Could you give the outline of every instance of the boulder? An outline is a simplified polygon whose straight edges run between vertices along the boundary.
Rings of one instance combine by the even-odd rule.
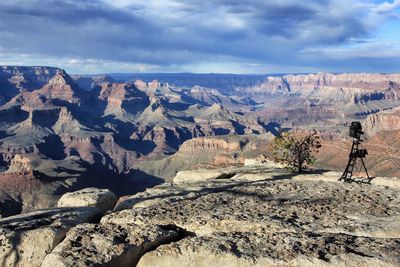
[[[107,189],[90,188],[86,188],[81,190],[64,194],[59,200],[57,206],[60,207],[81,207],[85,206],[90,207],[96,207],[104,212],[108,210],[112,210],[117,200],[117,198],[114,193]]]
[[[252,165],[236,167],[231,167],[216,169],[201,169],[195,170],[179,171],[173,179],[173,183],[177,185],[187,185],[193,183],[202,183],[213,182],[216,180],[241,180],[243,181],[248,180],[250,181],[268,179],[273,179],[284,175],[290,177],[294,175],[288,172],[282,168],[266,164],[264,165]]]
[[[54,247],[64,239],[66,234],[69,229],[81,223],[88,222],[95,222],[99,220],[101,216],[101,210],[91,207],[81,207],[79,208],[61,208],[42,210],[15,216],[0,219],[0,266],[12,266],[31,267],[40,266],[46,255],[51,252]]]
[[[173,182],[177,184],[182,183],[187,183],[200,182],[208,180],[213,180],[218,179],[229,178],[235,175],[236,173],[234,169],[230,170],[232,169],[226,168],[228,169],[221,169],[209,170],[205,169],[195,170],[179,171],[176,175],[173,180]]]
[[[114,267],[135,266],[144,253],[160,245],[177,240],[179,237],[179,229],[175,227],[161,226],[140,226],[132,224],[126,225],[100,224],[81,224],[69,231],[65,240],[58,245],[43,261],[42,267],[74,266],[78,263],[79,266],[105,266]]]

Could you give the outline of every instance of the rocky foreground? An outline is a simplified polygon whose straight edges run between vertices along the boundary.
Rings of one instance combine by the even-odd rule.
[[[116,204],[113,211],[103,212],[116,199],[112,193],[102,190],[89,189],[66,195],[59,203],[59,208],[0,219],[0,266],[207,266],[400,266],[400,182],[395,178],[377,178],[372,181],[373,185],[337,182],[338,173],[322,171],[310,174],[294,175],[285,170],[259,166],[242,167],[208,171],[204,170],[180,172],[171,184],[163,184],[138,194],[121,198]],[[84,206],[88,207],[70,207],[70,204]]]

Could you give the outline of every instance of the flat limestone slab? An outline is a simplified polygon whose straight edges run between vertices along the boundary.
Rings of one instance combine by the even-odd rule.
[[[183,183],[160,186],[130,198],[135,204],[120,211],[104,216],[100,222],[109,224],[120,225],[136,224],[143,226],[165,224],[175,225],[193,234],[179,241],[159,246],[141,257],[138,266],[276,266],[400,266],[400,190],[387,186],[337,182],[338,173],[330,172],[296,175],[281,173],[269,173],[274,179],[265,179],[254,170],[251,177],[235,176],[229,179],[207,180],[203,182]]]
[[[132,224],[126,225],[100,224],[81,224],[69,231],[65,240],[58,245],[43,261],[42,267],[81,266],[105,266],[114,267],[135,266],[144,253],[160,245],[171,242],[178,239],[179,235],[178,231],[172,228],[152,225],[148,226],[140,226]]]
[[[398,267],[398,261],[385,259],[386,254],[381,256],[372,254],[370,247],[376,247],[375,251],[379,250],[383,251],[397,248],[395,241],[374,239],[360,237],[354,238],[350,235],[338,234],[316,234],[309,232],[290,233],[280,232],[270,233],[244,233],[216,234],[209,236],[203,236],[180,240],[178,242],[160,246],[155,250],[147,253],[139,260],[138,267],[172,267],[176,266],[189,267],[241,267],[245,266],[260,267],[279,267],[283,266],[288,267],[318,266],[329,267],[333,266],[338,267],[357,266],[374,267],[378,266],[385,267]]]
[[[68,230],[73,227],[81,223],[88,222],[94,222],[100,219],[102,213],[99,209],[91,207],[84,207],[80,208],[61,208],[42,210],[20,215],[0,219],[0,266],[22,266],[31,267],[40,266],[46,255],[51,252],[54,247],[63,240]]]
[[[57,206],[60,207],[79,207],[83,206],[92,207],[96,207],[100,209],[104,212],[108,210],[112,210],[117,200],[117,198],[114,193],[107,189],[90,188],[86,188],[81,190],[64,194],[59,200]]]

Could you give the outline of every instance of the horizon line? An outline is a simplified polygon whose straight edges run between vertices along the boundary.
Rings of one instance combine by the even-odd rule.
[[[163,75],[167,74],[181,74],[204,75],[238,75],[261,76],[265,76],[272,75],[276,76],[291,75],[304,75],[324,73],[337,75],[338,74],[380,74],[385,75],[396,74],[400,74],[400,72],[375,72],[371,71],[371,72],[366,71],[346,72],[333,72],[327,71],[305,72],[279,72],[257,73],[244,73],[222,72],[192,72],[188,71],[176,72],[110,72],[88,73],[71,73],[66,70],[66,68],[47,65],[0,65],[0,67],[23,67],[32,68],[36,67],[49,68],[53,68],[62,70],[66,71],[70,75],[94,76],[97,75],[129,75],[136,74],[134,75],[141,74],[159,74]]]

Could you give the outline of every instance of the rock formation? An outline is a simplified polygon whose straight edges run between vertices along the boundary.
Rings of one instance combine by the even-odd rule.
[[[105,214],[100,221],[83,222],[90,220],[88,214],[96,215],[95,208],[77,208],[48,210],[7,219],[0,220],[0,238],[3,242],[6,264],[12,264],[19,255],[21,267],[27,265],[27,258],[31,259],[30,266],[72,266],[79,262],[79,266],[230,266],[396,266],[400,263],[399,245],[400,233],[400,185],[399,180],[381,177],[374,180],[372,184],[351,184],[338,182],[339,173],[318,171],[313,173],[295,175],[283,169],[272,169],[264,166],[249,166],[247,167],[213,170],[208,175],[207,170],[186,172],[187,178],[183,182],[183,172],[174,180],[174,184],[166,183],[120,200],[113,213]],[[210,178],[216,171],[223,173],[231,172],[229,176],[221,175]],[[35,237],[35,247],[27,245]]]
[[[284,171],[261,172],[258,181],[250,182],[244,178],[231,178],[232,182],[219,178],[214,182],[207,180],[182,186],[182,191],[175,187],[156,188],[138,196],[134,207],[103,218],[101,223],[114,223],[123,225],[129,221],[144,225],[163,222],[172,223],[194,234],[177,242],[161,246],[155,250],[144,255],[137,266],[170,266],[177,264],[188,266],[196,264],[200,266],[274,266],[281,264],[289,266],[306,265],[310,266],[347,265],[365,264],[369,266],[380,264],[391,266],[398,264],[398,256],[391,253],[398,245],[394,240],[399,238],[398,219],[399,214],[393,201],[389,202],[393,191],[382,194],[380,187],[342,184],[335,182],[339,174],[330,174],[296,177],[295,181],[285,180],[276,180],[284,177]],[[139,204],[146,201],[146,205]],[[322,181],[327,179],[333,182]],[[169,197],[163,196],[168,193]]]
[[[369,136],[373,136],[378,132],[384,131],[389,132],[396,131],[400,130],[400,108],[395,108],[395,109],[384,111],[374,114],[369,115],[364,122],[363,128],[365,133]]]
[[[338,124],[345,122],[348,117],[360,120],[365,118],[367,115],[399,106],[400,78],[400,74],[370,74],[364,73],[342,74],[316,73],[318,74],[296,75],[288,75],[280,77],[269,77],[263,82],[251,87],[238,89],[237,93],[241,95],[249,97],[263,103],[265,107],[262,111],[258,110],[259,113],[278,122],[284,122],[286,118],[294,126],[309,124],[317,122],[323,124],[336,119]]]
[[[88,222],[95,222],[101,216],[101,212],[96,208],[83,207],[81,208],[68,208],[36,211],[31,213],[0,219],[0,266],[40,266],[46,255],[52,251],[56,245],[64,239],[69,229],[81,223]]]
[[[171,88],[169,84],[156,81],[149,82],[115,83],[112,79],[93,77],[91,82],[78,77],[71,78],[64,70],[53,68],[19,67],[3,67],[0,73],[0,79],[12,93],[3,96],[4,103],[0,106],[0,168],[6,168],[8,173],[33,172],[42,187],[48,186],[52,188],[49,192],[59,186],[63,187],[59,194],[65,193],[71,185],[54,184],[57,179],[81,178],[74,183],[75,189],[91,186],[109,186],[111,177],[118,175],[134,188],[154,183],[130,176],[136,172],[136,162],[142,158],[146,161],[153,158],[158,158],[175,153],[183,142],[194,137],[221,135],[229,133],[236,134],[254,133],[258,134],[265,131],[256,118],[250,118],[234,113],[219,104],[197,100],[187,94],[187,90]],[[13,199],[18,199],[25,193],[22,189],[13,193]],[[214,90],[209,97],[221,94]],[[112,188],[119,192],[126,189]],[[43,179],[52,183],[40,183]],[[10,180],[3,179],[2,184]],[[80,88],[79,83],[86,88]]]
[[[297,75],[288,75],[281,77],[268,77],[265,82],[254,88],[258,91],[268,90],[268,93],[290,94],[313,95],[323,94],[328,97],[333,92],[338,94],[343,96],[356,101],[358,96],[360,100],[366,101],[379,100],[377,99],[373,99],[371,92],[379,93],[378,89],[383,90],[381,89],[387,90],[388,94],[381,97],[387,97],[388,99],[397,97],[397,93],[394,92],[399,89],[400,79],[400,75],[396,74],[372,74],[364,73],[342,74],[318,73],[317,74]],[[368,95],[372,97],[372,99],[367,97]],[[393,89],[394,93],[390,93]]]
[[[54,76],[58,70],[57,68],[43,67],[29,67],[7,66],[0,66],[0,99],[3,99],[3,103],[0,102],[2,104],[8,101],[13,97],[23,90],[31,91],[37,89],[39,89],[51,80]]]
[[[72,75],[71,77],[78,86],[84,90],[89,91],[91,91],[95,89],[100,85],[103,83],[112,83],[116,82],[113,78],[108,75],[100,75],[90,76],[84,75]]]
[[[115,194],[109,190],[105,189],[90,188],[86,188],[81,190],[64,194],[59,200],[57,204],[58,207],[95,207],[99,209],[104,212],[108,210],[112,210],[117,200],[117,198]]]
[[[64,241],[59,244],[44,260],[41,266],[45,267],[62,266],[74,266],[78,261],[80,266],[135,266],[143,254],[163,244],[168,243],[177,239],[179,235],[178,231],[165,226],[144,226],[132,224],[123,225],[105,224],[82,224],[69,231]]]
[[[71,77],[63,70],[59,70],[51,80],[44,86],[40,90],[36,91],[38,94],[43,96],[48,99],[55,99],[64,100],[70,103],[79,103],[80,99],[78,98],[78,94],[80,93],[81,89],[76,85]]]
[[[255,135],[241,135],[243,136],[234,135],[214,136],[193,138],[183,143],[180,147],[178,151],[169,157],[149,162],[145,161],[138,161],[137,163],[139,168],[147,172],[157,176],[161,176],[168,180],[172,179],[178,171],[190,169],[195,169],[204,167],[211,168],[220,168],[221,166],[242,165],[245,159],[255,157],[266,152],[268,148],[267,144],[275,137],[269,132],[265,134]]]

